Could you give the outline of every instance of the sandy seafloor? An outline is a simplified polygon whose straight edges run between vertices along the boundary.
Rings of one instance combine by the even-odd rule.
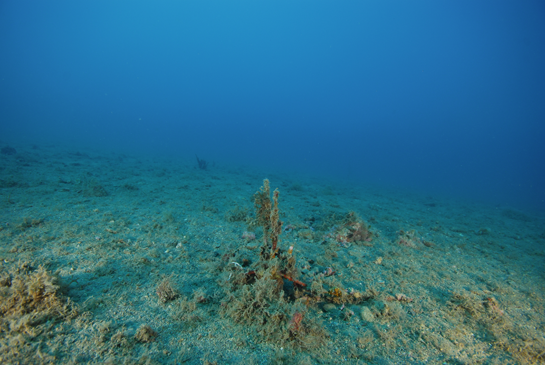
[[[336,182],[284,173],[210,163],[206,171],[199,169],[193,155],[180,160],[145,158],[106,152],[60,148],[56,146],[13,144],[17,154],[0,154],[0,364],[84,364],[89,363],[136,364],[526,364],[545,363],[544,311],[545,267],[545,215],[509,208]],[[323,344],[310,349],[263,340],[257,325],[237,322],[227,312],[227,282],[236,270],[250,271],[257,258],[261,232],[246,223],[254,214],[253,194],[262,186],[264,177],[280,192],[280,218],[285,226],[278,245],[285,250],[293,244],[299,272],[297,279],[309,285],[317,278],[345,294],[333,304],[326,293],[307,302],[309,318],[312,314],[326,335]],[[369,225],[373,238],[360,242],[339,241],[335,217],[345,217],[352,211]],[[349,293],[365,293],[358,303],[341,300]],[[250,263],[241,269],[234,263],[244,259]],[[256,240],[241,237],[248,231],[256,234]],[[169,290],[158,290],[162,282]]]

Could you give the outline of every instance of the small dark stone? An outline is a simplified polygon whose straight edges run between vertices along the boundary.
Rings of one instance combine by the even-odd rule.
[[[15,149],[11,147],[7,146],[8,147],[3,147],[0,151],[2,154],[9,155],[13,155],[17,153]]]

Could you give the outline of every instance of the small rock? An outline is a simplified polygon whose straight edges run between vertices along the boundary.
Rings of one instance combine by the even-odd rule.
[[[6,146],[8,147],[3,147],[0,152],[3,154],[8,155],[15,155],[17,153],[15,149],[12,147]]]
[[[374,322],[375,318],[373,314],[369,308],[365,306],[362,308],[360,313],[362,320],[369,322]]]
[[[478,235],[489,235],[491,231],[489,228],[480,228],[479,230],[475,232],[477,236]]]
[[[336,309],[336,305],[332,303],[328,303],[323,306],[324,313],[325,312],[330,312]]]

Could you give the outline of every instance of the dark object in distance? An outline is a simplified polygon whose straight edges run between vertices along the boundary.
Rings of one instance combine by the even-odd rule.
[[[198,164],[199,169],[203,170],[207,170],[208,162],[204,160],[198,158],[197,154],[196,157]]]
[[[3,147],[0,152],[3,154],[8,155],[13,155],[17,153],[15,149],[11,147],[7,146],[8,147]]]

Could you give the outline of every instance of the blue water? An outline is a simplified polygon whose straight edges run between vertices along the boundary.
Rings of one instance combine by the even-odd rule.
[[[545,4],[541,1],[246,1],[108,1],[83,2],[67,1],[0,1],[0,138],[1,146],[20,143],[52,143],[76,147],[85,146],[147,156],[198,157],[221,164],[249,165],[300,172],[334,179],[369,183],[529,209],[545,210]]]

